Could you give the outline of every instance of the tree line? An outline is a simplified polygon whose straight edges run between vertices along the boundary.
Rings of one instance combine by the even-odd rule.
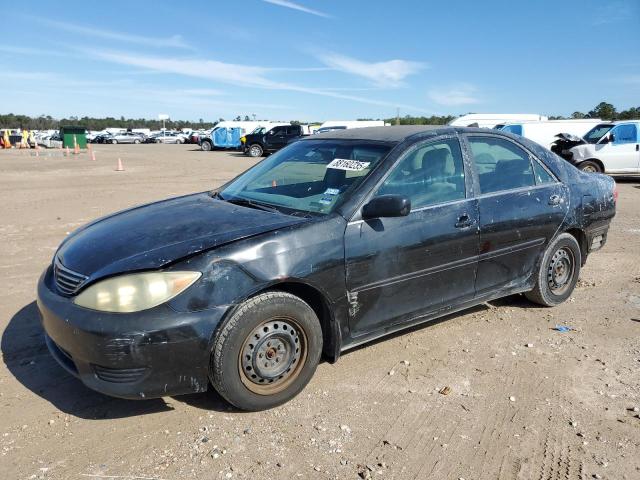
[[[10,114],[0,114],[0,128],[18,128],[30,130],[54,130],[58,129],[62,126],[76,126],[83,127],[89,130],[102,130],[106,128],[121,128],[125,129],[142,128],[148,128],[152,130],[159,130],[164,126],[161,120],[138,118],[140,119],[131,119],[108,117],[103,118],[83,117],[79,118],[74,116],[57,119],[47,115],[34,116]],[[209,129],[214,127],[217,122],[205,122],[202,118],[197,121],[171,120],[165,120],[165,127],[168,129],[179,129],[183,128],[202,129]]]
[[[93,130],[102,130],[106,128],[121,128],[125,129],[140,128],[148,128],[152,130],[159,130],[164,125],[161,120],[138,118],[140,119],[130,119],[109,117],[103,118],[83,117],[79,118],[74,116],[67,118],[56,119],[48,115],[33,116],[9,114],[0,114],[0,128],[18,128],[32,130],[41,130],[58,129],[62,126],[78,126]],[[611,104],[603,101],[586,113],[578,111],[574,112],[569,117],[557,116],[549,116],[549,119],[576,119],[599,118],[606,120],[619,120],[640,119],[640,107],[633,107],[619,111]],[[457,116],[454,115],[430,116],[411,116],[407,115],[399,118],[394,117],[382,119],[388,123],[406,125],[446,125]],[[219,117],[218,121],[205,122],[202,118],[197,121],[175,120],[165,120],[165,126],[169,129],[179,129],[183,128],[200,129],[211,129],[220,121],[225,121]],[[238,115],[235,119],[248,121],[251,117]],[[294,119],[291,123],[302,123]],[[357,120],[374,120],[370,118]]]

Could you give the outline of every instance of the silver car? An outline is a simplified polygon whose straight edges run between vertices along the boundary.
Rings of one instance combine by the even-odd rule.
[[[155,143],[170,143],[181,144],[186,142],[187,138],[186,134],[175,132],[164,132],[154,136]]]
[[[124,143],[128,143],[139,144],[144,142],[144,137],[139,134],[131,132],[124,132],[115,134],[106,140],[113,144]]]

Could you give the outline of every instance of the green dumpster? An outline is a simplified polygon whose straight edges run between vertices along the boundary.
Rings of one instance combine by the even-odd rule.
[[[69,147],[70,148],[74,148],[77,141],[78,147],[83,149],[87,147],[86,132],[86,128],[82,127],[72,126],[63,126],[60,130],[60,135],[62,138],[63,144],[63,148]]]

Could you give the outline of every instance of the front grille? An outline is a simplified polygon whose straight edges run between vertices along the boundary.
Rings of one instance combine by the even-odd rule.
[[[66,296],[70,296],[76,293],[86,281],[89,277],[73,271],[64,266],[56,256],[54,262],[54,276],[56,287],[60,293]]]
[[[98,378],[104,381],[112,383],[133,383],[140,379],[144,375],[147,370],[147,367],[121,369],[105,367],[103,366],[93,365],[94,372]]]

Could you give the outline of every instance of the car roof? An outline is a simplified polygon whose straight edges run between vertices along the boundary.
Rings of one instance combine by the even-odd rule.
[[[430,133],[433,136],[457,133],[503,133],[496,130],[483,128],[461,127],[455,127],[439,125],[402,125],[400,126],[391,126],[369,127],[335,130],[319,133],[307,137],[303,140],[329,139],[344,140],[360,140],[377,141],[399,143],[411,137],[426,133]]]

